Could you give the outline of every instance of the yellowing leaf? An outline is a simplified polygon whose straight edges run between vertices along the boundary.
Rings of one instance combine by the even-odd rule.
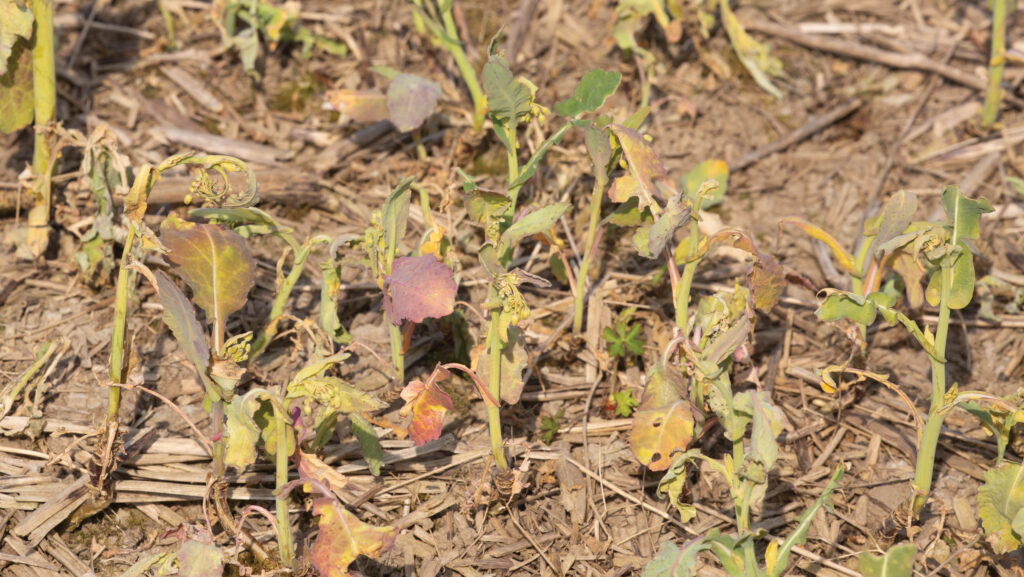
[[[242,307],[255,280],[255,263],[243,238],[236,233],[219,225],[193,223],[182,221],[172,215],[161,224],[161,240],[169,251],[168,257],[175,266],[177,271],[192,289],[194,303],[204,309],[213,323],[224,323],[229,315]]]
[[[364,523],[333,499],[321,498],[313,502],[313,514],[319,516],[318,524],[319,533],[311,549],[312,564],[322,577],[348,577],[348,566],[360,555],[376,558],[393,547],[398,530],[390,526],[376,527]]]
[[[409,435],[418,446],[439,438],[446,413],[454,408],[450,396],[437,386],[436,381],[440,378],[448,377],[448,371],[438,365],[425,383],[416,379],[412,381],[401,391],[401,397],[407,402],[400,411],[400,415],[404,417],[412,415],[412,419],[409,426]]]
[[[637,207],[641,210],[658,203],[654,198],[657,193],[655,181],[663,178],[668,174],[661,160],[641,134],[635,130],[619,125],[612,124],[609,129],[619,141],[631,178],[626,180],[618,179],[614,182],[609,193],[611,199],[620,202],[631,196],[637,196],[639,203]]]
[[[6,67],[6,73],[0,73],[0,133],[11,133],[30,124],[34,116],[34,108],[32,54],[27,41],[16,40],[10,50],[10,58],[0,54],[0,66]],[[12,0],[0,0],[1,5]],[[1,31],[5,24],[0,24]],[[0,40],[0,46],[4,41]]]
[[[912,577],[915,556],[916,552],[915,547],[912,543],[905,543],[891,548],[882,556],[877,556],[866,552],[859,555],[859,570],[864,577]]]
[[[685,386],[680,373],[674,369],[668,370],[660,363],[653,367],[648,374],[648,381],[639,406],[633,417],[633,424],[630,436],[630,445],[634,455],[640,463],[655,471],[666,470],[673,461],[672,453],[677,450],[685,450],[693,436],[694,421],[690,403],[684,394]]]
[[[458,287],[454,279],[454,273],[448,266],[440,262],[433,255],[423,255],[416,257],[399,257],[393,262],[391,274],[386,280],[384,288],[384,303],[393,324],[398,325],[404,320],[420,323],[426,318],[438,318],[446,316],[454,310],[454,302]]]
[[[420,249],[421,253],[425,255],[428,254],[432,255],[439,261],[443,260],[443,255],[441,253],[441,245],[444,238],[445,229],[438,225],[436,225],[431,230],[426,241],[421,244]]]
[[[357,123],[367,123],[387,120],[389,116],[386,96],[380,92],[369,90],[333,90],[327,92],[326,97],[331,107],[348,116]]]
[[[220,577],[223,573],[223,556],[219,548],[215,544],[188,539],[180,547],[177,555],[178,563],[178,574],[182,577]]]
[[[798,217],[789,217],[779,220],[780,234],[781,236],[781,227],[785,224],[796,226],[812,237],[826,244],[833,254],[836,259],[839,266],[847,272],[855,276],[859,276],[863,273],[857,269],[854,257],[840,245],[838,241],[827,232],[817,226]]]
[[[225,458],[225,464],[242,470],[256,461],[256,447],[261,435],[260,429],[253,418],[253,414],[260,408],[260,402],[251,395],[235,396],[225,407],[226,426],[225,439],[226,443]]]
[[[329,488],[336,494],[340,495],[340,491],[347,485],[348,479],[314,454],[306,453],[300,449],[295,452],[295,458],[300,476],[312,479],[319,481]]]
[[[709,159],[699,164],[688,172],[684,181],[685,194],[694,201],[704,182],[710,179],[714,180],[718,183],[718,187],[707,192],[701,203],[701,209],[711,208],[721,203],[728,187],[729,169],[725,161],[718,159]]]
[[[33,14],[27,5],[17,0],[0,0],[0,76],[6,75],[8,68],[8,60],[11,56],[14,44],[21,38],[26,41],[30,40],[33,32]]]
[[[767,47],[754,40],[744,29],[729,6],[727,2],[719,2],[722,23],[738,58],[759,86],[774,97],[781,100],[784,96],[771,82],[769,75],[780,76],[782,72],[782,65],[779,60],[771,56]]]
[[[985,473],[985,482],[978,490],[978,509],[987,538],[993,549],[998,554],[1009,553],[1021,547],[1024,536],[1024,465],[1005,462]]]

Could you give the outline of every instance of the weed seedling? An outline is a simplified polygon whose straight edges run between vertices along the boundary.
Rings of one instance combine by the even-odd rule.
[[[0,38],[0,110],[5,111],[0,117],[0,132],[11,133],[33,123],[36,127],[32,168],[33,176],[32,192],[36,202],[27,215],[27,236],[25,242],[30,258],[38,257],[45,252],[49,244],[52,197],[52,178],[56,161],[52,148],[52,131],[46,129],[55,121],[56,101],[56,80],[54,52],[53,12],[54,0],[31,0],[29,7],[17,0],[0,0],[0,17],[3,21]]]

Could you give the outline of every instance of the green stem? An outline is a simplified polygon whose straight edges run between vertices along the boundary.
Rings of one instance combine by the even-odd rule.
[[[276,446],[275,455],[275,478],[276,488],[279,492],[283,486],[288,483],[289,463],[287,425],[284,411],[275,405],[274,409],[275,419]],[[279,555],[282,563],[285,567],[291,567],[294,560],[294,553],[288,508],[289,500],[278,495],[275,501],[278,532]]]
[[[125,357],[126,327],[129,293],[134,283],[134,274],[128,267],[131,252],[137,233],[135,224],[130,222],[125,240],[118,275],[115,297],[115,303],[110,360],[109,365],[109,377],[114,384],[125,384],[127,380]],[[108,422],[117,423],[121,396],[121,387],[108,387]]]
[[[509,212],[514,214],[517,204],[518,193],[522,187],[523,182],[514,186],[519,177],[518,146],[515,126],[510,126],[502,125],[496,129],[505,131],[507,141],[509,145],[506,149],[507,156],[509,189],[508,193],[511,200],[511,204]]]
[[[576,280],[577,284],[576,293],[574,297],[574,309],[573,330],[574,334],[580,334],[582,327],[586,281],[588,276],[589,266],[593,256],[595,241],[598,233],[601,209],[601,204],[605,188],[605,179],[598,178],[595,183],[594,189],[592,193],[590,215],[585,245],[583,260],[580,265]]]
[[[492,310],[487,340],[487,345],[489,353],[489,374],[488,391],[494,399],[500,399],[501,365],[501,357],[502,343],[498,328],[497,312]],[[500,472],[508,469],[501,432],[500,407],[488,406],[488,417],[491,446],[496,465]],[[497,300],[496,291],[492,284],[489,290],[489,300]]]
[[[688,308],[692,283],[699,260],[693,259],[699,247],[699,223],[698,218],[701,200],[698,198],[694,204],[690,218],[690,233],[688,239],[687,261],[684,268],[675,297],[676,324],[678,328],[685,332],[688,324]],[[668,265],[675,266],[675,262]]]
[[[474,105],[473,125],[475,130],[479,130],[482,126],[487,107],[485,98],[475,70],[469,61],[462,47],[452,13],[452,4],[455,0],[450,0],[448,9],[441,12],[441,16],[445,31],[450,40],[443,44],[452,56],[469,91]]]
[[[914,484],[914,492],[912,510],[915,516],[920,513],[927,501],[933,478],[936,452],[944,417],[941,410],[945,403],[946,385],[946,348],[950,315],[949,301],[952,289],[952,263],[948,260],[952,257],[946,257],[941,270],[941,288],[939,316],[935,336],[935,354],[941,361],[931,358],[932,388],[929,413],[921,436],[918,452]]]
[[[274,298],[267,322],[253,341],[247,363],[252,364],[255,359],[263,353],[268,345],[277,334],[280,318],[283,314],[291,293],[304,272],[304,266],[310,254],[312,248],[308,243],[296,250],[293,265]]]
[[[390,315],[385,312],[384,319],[389,329],[389,336],[391,351],[391,358],[395,373],[396,382],[400,385],[404,385],[405,368],[403,351],[403,339],[400,326],[394,325],[391,321]]]
[[[1000,102],[1002,95],[1002,81],[1006,57],[1006,30],[1007,0],[993,0],[991,47],[989,71],[989,79],[981,121],[981,126],[986,129],[992,128],[998,116]]]
[[[56,95],[53,19],[53,0],[32,0],[31,6],[35,21],[35,28],[32,42],[34,123],[37,128],[52,124],[55,119]],[[41,255],[46,249],[49,239],[49,224],[52,201],[51,170],[52,153],[48,133],[36,131],[34,138],[33,171],[36,179],[35,188],[36,203],[27,216],[29,231],[28,245],[35,256]]]
[[[223,399],[212,402],[211,417],[213,429],[213,459],[214,475],[215,479],[219,481],[223,479],[226,471],[225,461],[226,447],[226,442],[224,438],[225,428],[225,412]]]

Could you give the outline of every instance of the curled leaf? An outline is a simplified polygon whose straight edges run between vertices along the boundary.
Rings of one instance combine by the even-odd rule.
[[[641,134],[635,130],[614,124],[608,127],[618,140],[630,173],[616,179],[609,191],[609,197],[616,202],[623,202],[633,195],[638,198],[640,211],[657,203],[655,196],[657,192],[655,181],[662,179],[668,174],[661,160]]]
[[[449,375],[448,371],[438,365],[425,382],[417,380],[412,381],[401,391],[401,397],[407,402],[400,411],[400,415],[404,417],[411,415],[412,419],[409,426],[409,433],[418,447],[440,437],[443,421],[447,411],[454,409],[450,396],[438,387],[437,380],[445,378]]]
[[[386,280],[384,288],[384,303],[393,324],[398,325],[405,319],[417,323],[421,322],[426,318],[439,318],[449,315],[454,309],[454,302],[458,288],[454,279],[454,272],[446,265],[440,262],[431,254],[412,257],[399,257],[393,262],[391,274]]]

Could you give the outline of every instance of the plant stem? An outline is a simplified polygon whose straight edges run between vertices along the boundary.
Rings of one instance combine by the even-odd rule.
[[[946,348],[950,315],[949,301],[952,289],[952,263],[949,256],[942,264],[941,277],[940,310],[935,336],[935,355],[942,360],[931,359],[932,389],[929,413],[921,436],[918,452],[914,484],[912,511],[915,516],[920,513],[927,501],[933,478],[936,452],[944,416],[939,410],[945,405],[946,383]]]
[[[133,284],[134,274],[128,267],[131,252],[137,233],[135,224],[130,222],[124,242],[116,287],[114,317],[112,329],[111,352],[109,366],[109,377],[112,382],[118,384],[125,384],[127,379],[125,372],[126,365],[124,356],[125,350],[127,314],[129,293]],[[107,420],[111,423],[117,423],[121,397],[121,387],[108,387],[108,409]]]
[[[37,128],[50,124],[55,120],[56,99],[53,18],[53,0],[32,0],[31,6],[35,21],[32,51],[34,111],[34,123]],[[39,256],[46,250],[49,240],[49,223],[52,200],[51,173],[51,155],[49,134],[36,131],[34,138],[33,171],[36,179],[34,187],[36,202],[27,217],[29,232],[27,243],[34,256]]]
[[[276,444],[275,451],[275,478],[276,488],[279,492],[283,486],[288,483],[289,455],[287,449],[288,442],[286,416],[285,411],[274,403]],[[279,555],[282,563],[285,567],[291,567],[294,559],[294,553],[288,508],[288,499],[278,495],[275,501],[278,532]]]
[[[989,79],[981,121],[981,126],[986,129],[992,128],[998,116],[1000,102],[1002,95],[1002,81],[1006,57],[1006,30],[1007,0],[993,0],[991,47],[989,70]]]
[[[500,399],[501,366],[501,356],[502,342],[498,329],[497,312],[492,310],[487,340],[489,355],[489,374],[488,391],[495,400]],[[488,416],[490,439],[495,462],[500,472],[508,469],[502,438],[500,416],[500,408],[488,406]],[[497,300],[496,290],[492,285],[489,290],[489,300]]]
[[[247,362],[251,364],[258,356],[262,354],[272,339],[276,336],[281,315],[283,314],[291,293],[303,273],[305,264],[311,251],[311,247],[308,243],[296,250],[292,267],[275,296],[266,324],[253,341]]]
[[[391,351],[391,357],[396,379],[399,385],[404,385],[404,371],[405,371],[403,350],[403,340],[400,326],[397,326],[392,323],[389,314],[385,313],[384,318],[389,330],[389,335]]]
[[[482,90],[475,70],[469,61],[462,47],[461,41],[452,14],[454,0],[450,1],[447,9],[441,11],[441,17],[446,33],[450,40],[445,42],[444,45],[452,56],[469,91],[474,105],[473,124],[475,130],[479,130],[482,126],[487,107],[486,100]]]
[[[699,223],[698,218],[700,207],[701,199],[697,198],[694,204],[690,218],[690,233],[688,239],[687,261],[684,266],[683,273],[675,297],[676,326],[685,333],[687,329],[688,319],[688,308],[692,283],[699,260],[693,259],[699,247]],[[674,262],[668,266],[676,266]]]
[[[577,274],[577,287],[574,302],[573,334],[579,334],[582,329],[585,289],[589,266],[592,259],[599,227],[602,200],[605,188],[604,184],[607,179],[598,178],[595,182],[591,200],[591,208],[583,259]]]

